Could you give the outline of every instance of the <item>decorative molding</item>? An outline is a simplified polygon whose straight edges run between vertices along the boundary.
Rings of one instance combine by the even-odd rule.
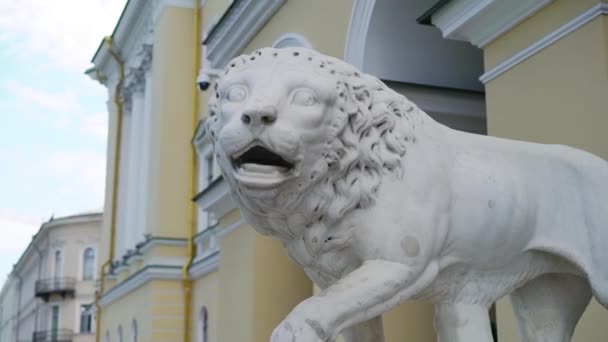
[[[193,262],[189,270],[189,275],[191,279],[197,279],[202,277],[209,273],[218,269],[219,266],[220,254],[217,250]]]
[[[211,69],[222,69],[229,61],[241,52],[262,27],[285,2],[287,0],[239,0],[234,2],[216,26],[214,26],[204,41],[206,52],[206,60],[204,64],[209,65]]]
[[[274,41],[272,45],[273,49],[274,48],[297,47],[312,48],[311,43],[302,35],[295,33],[289,33],[284,34]]]
[[[461,0],[449,2],[432,15],[432,23],[441,30],[444,38],[467,41],[478,47],[484,47],[495,39],[549,4],[553,0]]]
[[[221,228],[217,231],[216,235],[218,239],[220,239],[238,228],[242,227],[246,224],[245,220],[241,217],[238,219],[233,223],[223,228]]]
[[[344,53],[344,60],[352,64],[360,69],[363,69],[366,42],[368,31],[376,1],[377,0],[355,0],[350,20]]]
[[[138,51],[134,53],[131,59],[125,66],[125,78],[121,96],[122,96],[124,103],[131,102],[133,93],[139,92],[143,96],[145,89],[147,72],[151,69],[153,54],[153,45],[145,43],[137,47]]]
[[[100,298],[99,302],[102,307],[109,305],[136,289],[139,288],[148,282],[154,280],[162,279],[163,280],[177,280],[181,279],[181,266],[152,265],[148,265],[143,268],[129,277],[124,281],[105,292]]]
[[[187,239],[183,238],[176,238],[154,237],[150,237],[139,247],[139,251],[143,254],[149,250],[157,246],[187,246]]]
[[[503,20],[502,24],[498,18],[489,19],[493,25],[489,30],[481,31],[477,36],[472,43],[478,47],[483,48],[503,34],[530,17],[541,9],[549,4],[552,0],[540,0],[535,4],[521,8],[517,11],[509,12],[505,10],[504,12],[497,13]]]
[[[144,0],[150,2],[156,2],[157,4],[153,12],[152,17],[152,23],[155,25],[162,14],[167,7],[172,7],[194,9],[194,0],[156,0],[152,1],[148,0]],[[202,8],[206,4],[207,0],[199,0],[199,8]]]
[[[218,219],[237,207],[236,203],[232,197],[229,186],[225,180],[221,177],[219,177],[210,184],[209,186],[193,199],[197,204],[201,210],[212,213]]]
[[[126,65],[128,65],[133,57],[140,51],[140,47],[145,44],[151,45],[153,41],[153,33],[154,23],[152,19],[152,15],[158,6],[162,5],[163,1],[131,0],[126,4],[120,19],[115,28],[112,37],[115,47],[119,52]],[[111,80],[115,82],[117,80],[118,66],[111,56],[108,49],[107,45],[102,41],[92,61],[96,69]]]
[[[206,238],[215,236],[215,227],[216,226],[212,227],[200,232],[194,236],[193,241],[195,245],[200,243],[203,242]]]
[[[479,80],[485,84],[521,63],[554,43],[564,37],[601,15],[608,15],[608,3],[599,3],[559,28],[514,55],[483,74]]]

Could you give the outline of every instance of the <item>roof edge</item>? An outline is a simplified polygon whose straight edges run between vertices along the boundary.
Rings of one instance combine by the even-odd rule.
[[[445,6],[445,5],[451,1],[452,0],[440,0],[437,2],[429,9],[416,19],[417,23],[423,25],[434,26],[432,23],[432,16]]]

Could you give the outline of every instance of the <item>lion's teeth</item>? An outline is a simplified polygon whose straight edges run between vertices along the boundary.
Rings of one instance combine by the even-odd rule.
[[[241,169],[246,172],[256,173],[268,175],[279,175],[283,172],[289,171],[287,170],[289,169],[282,167],[270,165],[266,165],[251,163],[246,163],[241,165]]]

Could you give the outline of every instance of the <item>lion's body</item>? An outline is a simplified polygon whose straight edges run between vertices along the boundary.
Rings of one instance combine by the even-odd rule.
[[[565,146],[536,144],[481,136],[453,131],[427,119],[417,133],[417,144],[409,148],[404,162],[406,178],[394,180],[386,179],[379,192],[376,205],[370,209],[352,213],[339,224],[331,227],[315,225],[299,239],[285,240],[290,256],[323,285],[327,285],[356,268],[367,259],[381,258],[425,268],[430,262],[437,262],[439,269],[436,280],[419,297],[433,301],[482,303],[487,306],[540,274],[566,272],[590,279],[599,301],[608,306],[608,267],[602,266],[608,235],[608,163],[588,153]],[[332,237],[332,246],[316,249],[312,236]],[[411,249],[419,249],[420,255],[405,250],[409,242]],[[431,150],[423,146],[428,142],[432,144]]]
[[[265,49],[234,60],[226,70],[210,108],[213,116],[206,125],[215,143],[219,163],[245,218],[261,233],[281,239],[289,254],[324,291],[299,305],[273,334],[273,341],[328,341],[344,330],[349,342],[382,340],[378,315],[407,299],[420,298],[436,302],[436,327],[441,341],[486,341],[491,338],[487,322],[487,307],[500,298],[511,293],[523,335],[535,342],[535,336],[555,336],[556,341],[568,340],[592,293],[601,304],[608,308],[608,251],[604,247],[608,239],[608,162],[570,147],[529,143],[456,132],[436,122],[409,101],[369,75],[361,75],[352,66],[309,50],[297,49]]]

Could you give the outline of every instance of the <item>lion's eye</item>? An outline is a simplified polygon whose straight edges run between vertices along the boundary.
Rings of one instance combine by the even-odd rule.
[[[314,93],[310,90],[306,89],[297,89],[292,98],[292,103],[297,105],[304,106],[311,106],[317,103],[317,100]]]
[[[233,102],[240,102],[244,100],[247,96],[247,91],[245,87],[240,85],[233,87],[229,89],[226,97],[228,101]]]

